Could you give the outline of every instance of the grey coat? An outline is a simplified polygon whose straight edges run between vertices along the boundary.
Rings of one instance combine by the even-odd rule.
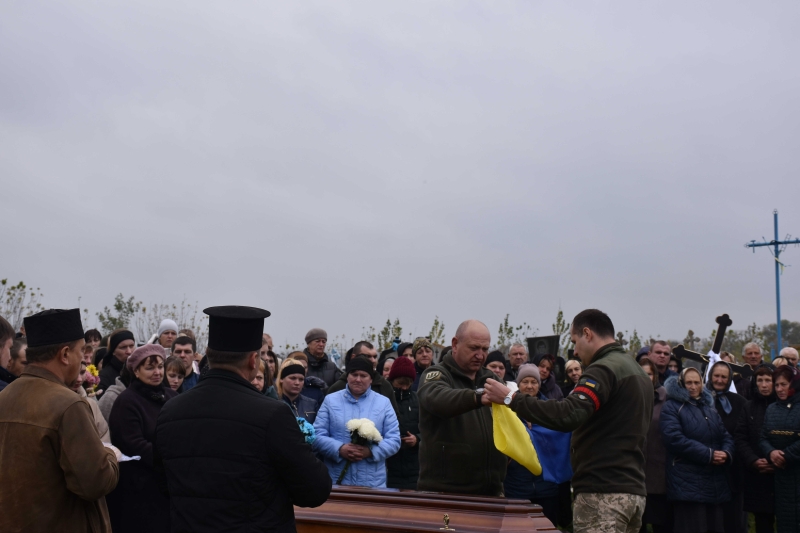
[[[117,398],[126,388],[126,387],[121,381],[119,377],[117,377],[114,384],[112,385],[103,393],[98,402],[100,410],[104,419],[108,422],[113,405]]]

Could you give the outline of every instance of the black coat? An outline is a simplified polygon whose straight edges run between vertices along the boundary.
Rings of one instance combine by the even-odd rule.
[[[129,387],[119,395],[114,403],[109,419],[109,426],[112,444],[127,456],[141,456],[140,460],[120,463],[119,485],[106,497],[112,529],[115,533],[163,532],[168,533],[170,529],[169,498],[159,490],[159,483],[153,467],[153,443],[158,415],[166,401],[177,396],[177,392],[163,386],[152,387],[135,378]]]
[[[120,376],[121,370],[124,363],[122,362],[111,354],[108,354],[103,360],[103,366],[99,373],[100,381],[97,388],[105,392],[110,386],[114,385],[116,378]]]
[[[317,401],[302,394],[301,394],[293,401],[284,395],[282,397],[282,401],[289,406],[295,416],[303,418],[311,424],[313,425],[320,407],[320,403]]]
[[[284,403],[261,394],[241,376],[225,370],[211,368],[196,386],[168,403],[159,415],[156,433],[156,462],[162,464],[172,503],[171,521],[174,532],[295,532],[293,505],[315,508],[325,502],[330,494],[331,480],[325,465],[314,456],[310,445],[306,444],[293,413]]]
[[[741,416],[744,411],[747,400],[742,396],[736,393],[730,392],[723,393],[714,395],[715,402],[714,403],[716,410],[722,420],[724,426],[729,435],[734,436]],[[735,493],[742,492],[743,488],[743,480],[744,464],[738,454],[734,454],[733,461],[728,471],[728,479],[731,492]],[[726,414],[721,404],[720,399],[720,395],[725,395],[730,403],[731,407],[731,412]]]
[[[395,388],[398,407],[398,419],[401,438],[406,437],[408,431],[417,437],[417,445],[411,448],[402,447],[397,453],[386,461],[388,472],[387,487],[392,488],[416,490],[419,473],[419,444],[420,440],[419,421],[419,401],[416,392],[410,390],[399,392]]]
[[[323,380],[328,388],[339,379],[343,373],[334,363],[329,360],[327,354],[318,359],[309,353],[307,347],[304,351],[308,358],[308,363],[307,376],[314,376]]]
[[[786,469],[775,468],[775,505],[777,530],[782,533],[800,533],[800,405],[798,396],[791,396],[785,400],[778,400],[767,408],[761,434],[760,445],[761,451],[768,457],[772,450],[783,450],[786,462]]]
[[[743,482],[744,490],[744,510],[748,512],[774,514],[774,474],[761,474],[752,464],[759,459],[766,458],[759,446],[760,435],[767,407],[775,401],[775,394],[765,397],[756,391],[752,399],[747,402],[741,415],[735,432],[736,453],[744,468]]]

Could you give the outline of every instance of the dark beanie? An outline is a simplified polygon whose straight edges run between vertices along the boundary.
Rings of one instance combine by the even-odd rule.
[[[416,379],[416,370],[413,361],[407,357],[398,357],[392,365],[389,374],[388,379],[390,382],[395,379],[401,377],[409,377],[412,381]]]
[[[506,360],[501,351],[496,350],[489,353],[484,363],[484,367],[493,362],[502,362],[505,366]]]
[[[300,364],[290,364],[282,368],[280,375],[280,379],[283,379],[289,376],[294,374],[298,374],[304,376],[306,371],[304,366]]]
[[[362,371],[367,372],[370,376],[374,378],[375,371],[374,371],[372,362],[365,357],[359,355],[359,356],[354,357],[347,363],[346,368],[346,372],[348,375],[355,371]]]
[[[108,354],[113,355],[119,344],[126,340],[132,340],[135,344],[135,339],[133,333],[127,330],[122,330],[111,336],[109,341]]]

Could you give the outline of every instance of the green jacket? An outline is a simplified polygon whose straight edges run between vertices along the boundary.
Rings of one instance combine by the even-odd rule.
[[[419,456],[420,470],[418,490],[494,496],[501,496],[503,492],[503,481],[506,471],[507,458],[495,448],[493,438],[492,407],[476,404],[475,389],[483,386],[488,378],[496,379],[495,373],[481,367],[473,381],[459,369],[450,353],[441,363],[425,370],[421,376],[421,383],[417,392],[420,406],[420,432],[421,436]]]
[[[646,496],[645,475],[645,461],[646,439],[652,415],[654,397],[652,383],[636,361],[615,342],[601,348],[593,357],[572,393],[561,401],[542,401],[529,395],[515,394],[510,407],[524,419],[557,431],[572,432],[571,453],[574,474],[572,485],[575,493],[624,493]]]

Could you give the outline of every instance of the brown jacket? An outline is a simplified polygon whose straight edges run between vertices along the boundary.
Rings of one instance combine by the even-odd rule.
[[[111,442],[108,423],[103,416],[97,400],[93,397],[89,398],[83,386],[78,389],[78,394],[87,401],[91,408],[95,424],[102,442],[110,444]]]
[[[114,451],[103,446],[97,431],[91,409],[86,400],[68,388],[50,371],[35,365],[28,365],[19,378],[0,393],[0,515],[0,529],[3,533],[22,532],[111,532],[104,496],[116,487],[119,473]]]

